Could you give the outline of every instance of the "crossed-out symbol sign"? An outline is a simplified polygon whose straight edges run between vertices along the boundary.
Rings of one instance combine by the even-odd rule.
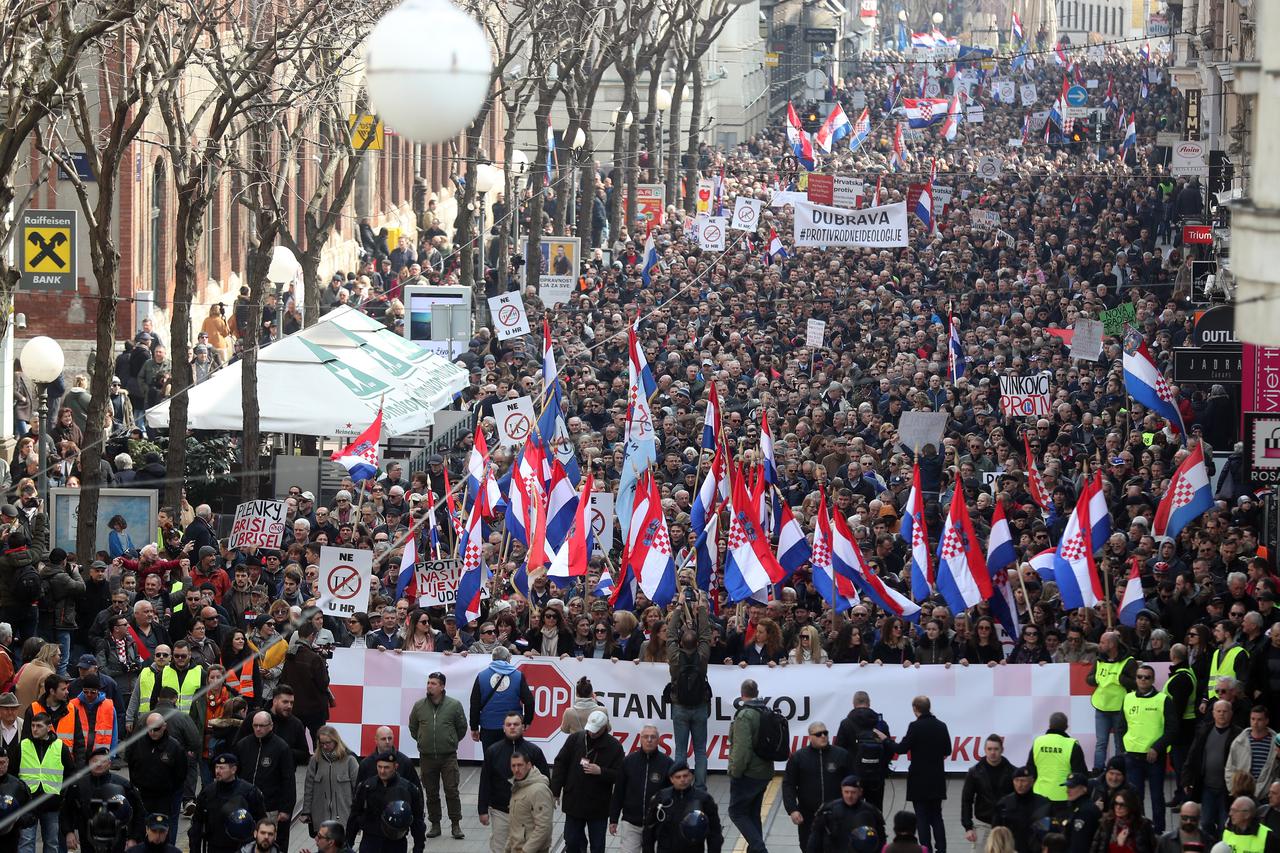
[[[353,566],[339,565],[332,570],[327,580],[328,591],[337,599],[344,600],[352,598],[360,591],[361,585],[359,573]]]
[[[530,420],[526,415],[519,411],[515,411],[508,415],[504,420],[504,430],[511,439],[519,441],[527,438],[531,428]]]
[[[26,272],[37,273],[50,273],[63,272],[68,269],[69,253],[67,246],[70,242],[70,230],[66,228],[52,227],[28,227],[26,231],[26,242],[24,246],[24,268]]]
[[[739,216],[739,220],[744,223],[749,223],[755,220],[755,211],[753,207],[749,205],[742,207]]]
[[[515,305],[505,305],[499,311],[497,317],[499,323],[506,327],[517,327],[520,323],[520,311]]]
[[[702,235],[705,242],[710,244],[719,242],[721,235],[719,227],[712,225],[706,225],[702,231]]]
[[[594,536],[598,537],[602,535],[605,529],[605,518],[603,513],[597,509],[591,510],[591,528]]]

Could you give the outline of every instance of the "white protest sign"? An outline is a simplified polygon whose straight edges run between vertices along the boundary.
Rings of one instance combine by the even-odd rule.
[[[850,100],[850,106],[852,110],[859,111],[866,107],[866,92],[863,90],[855,90],[851,93]]]
[[[1105,61],[1106,57],[1105,48],[1100,45],[1090,45],[1087,55],[1090,62],[1101,63]]]
[[[998,467],[992,471],[979,471],[980,486],[990,493],[994,495],[996,490],[996,485],[1004,472],[1003,467]]]
[[[515,399],[501,401],[493,405],[494,418],[497,425],[499,440],[499,446],[506,447],[523,445],[528,437],[535,421],[534,408],[530,396],[523,396]]]
[[[806,333],[806,346],[814,348],[822,348],[824,345],[826,324],[825,320],[811,318],[807,320]]]
[[[257,548],[275,549],[280,547],[285,527],[286,506],[284,501],[260,500],[238,504],[229,538],[229,548],[234,549],[246,546]]]
[[[999,81],[994,84],[994,96],[1001,102],[1007,104],[1013,104],[1016,96],[1015,91],[1015,83],[1012,81]]]
[[[1095,89],[1099,87],[1100,80],[1095,79],[1090,79],[1086,81],[1086,89]]]
[[[833,180],[833,205],[837,207],[854,208],[858,206],[864,191],[864,185],[862,180],[858,178],[836,175]]]
[[[915,454],[928,445],[940,448],[943,435],[949,415],[945,412],[906,411],[901,414],[898,431],[900,444]]]
[[[456,602],[456,593],[463,570],[463,564],[460,559],[451,558],[446,560],[428,561],[421,566],[417,574],[418,602],[419,607],[445,606],[451,613]],[[489,597],[489,590],[486,584],[481,590],[481,598],[486,601]]]
[[[941,93],[941,86],[939,81],[935,78],[930,78],[926,84],[925,91],[926,98],[938,98]]]
[[[1071,347],[1071,358],[1097,362],[1099,357],[1104,333],[1104,324],[1099,320],[1084,318],[1077,318],[1074,323]]]
[[[1031,113],[1031,129],[1038,131],[1043,129],[1049,117],[1049,110],[1044,110]]]
[[[808,201],[808,196],[806,192],[786,191],[781,190],[774,193],[771,197],[769,203],[769,207],[775,209],[779,209],[787,205],[794,206],[799,203]]]
[[[373,551],[353,548],[322,546],[318,568],[320,585],[317,607],[327,615],[346,616],[367,610],[369,584],[373,563]]]
[[[979,178],[989,181],[998,180],[1002,171],[1003,166],[1001,158],[991,155],[983,155],[979,160],[976,167],[976,173]]]
[[[975,124],[984,123],[985,119],[984,107],[980,104],[976,104],[968,107],[966,115],[966,121]]]
[[[949,205],[954,197],[954,188],[950,186],[938,184],[934,184],[932,189],[935,205]]]
[[[729,228],[736,230],[754,232],[758,225],[763,204],[761,200],[740,196],[735,199],[735,206],[732,219]]]
[[[994,231],[999,229],[1001,225],[1001,216],[998,212],[979,209],[975,208],[970,209],[971,226],[976,229],[980,229]]]
[[[1045,372],[1025,376],[1005,375],[1000,376],[1001,399],[1000,403],[1002,413],[1007,417],[1042,416],[1050,414],[1050,388],[1053,374]]]
[[[612,492],[593,490],[589,500],[590,506],[591,525],[593,536],[593,554],[600,554],[607,555],[614,547],[614,528],[615,518],[614,503],[615,497]]]
[[[1021,84],[1020,91],[1020,95],[1023,106],[1029,106],[1036,103],[1037,99],[1037,89],[1034,83]]]
[[[528,334],[530,329],[527,313],[519,291],[510,291],[488,299],[489,309],[498,341],[502,341]]]
[[[794,245],[800,246],[833,247],[837,246],[884,248],[906,247],[908,238],[906,202],[855,210],[817,205],[804,201],[795,203],[794,230]]]
[[[727,221],[725,217],[708,216],[703,218],[698,235],[699,247],[706,251],[723,251],[725,247],[725,233],[727,226]]]

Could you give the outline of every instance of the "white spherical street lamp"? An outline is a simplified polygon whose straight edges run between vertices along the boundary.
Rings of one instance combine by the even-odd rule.
[[[64,354],[58,342],[48,336],[37,336],[29,340],[23,347],[20,357],[21,366],[26,377],[37,383],[46,384],[55,380],[64,371],[65,359]]]
[[[273,248],[271,260],[268,267],[267,277],[270,282],[279,284],[293,281],[300,269],[300,265],[296,257],[291,250],[283,246],[277,246]]]
[[[514,149],[511,155],[511,166],[512,174],[517,177],[522,177],[528,173],[529,167],[529,160],[527,155],[519,149]]]
[[[366,51],[366,82],[372,106],[387,124],[415,141],[428,144],[442,142],[457,136],[471,123],[482,105],[489,86],[492,67],[490,46],[482,28],[474,19],[445,0],[407,0],[381,19],[369,35]]]
[[[932,22],[936,25],[940,25],[943,21],[944,17],[941,12],[934,12],[932,16]]]
[[[501,170],[489,164],[481,163],[476,166],[476,175],[475,179],[477,192],[482,195],[489,193],[502,184],[502,174]]]
[[[655,108],[660,112],[664,112],[670,108],[672,100],[672,94],[668,89],[660,88],[655,92],[654,103]]]

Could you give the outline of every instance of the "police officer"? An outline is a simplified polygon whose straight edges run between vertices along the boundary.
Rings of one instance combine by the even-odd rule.
[[[30,801],[31,793],[27,785],[16,776],[9,773],[10,758],[7,752],[0,750],[0,853],[17,853],[20,830],[24,818],[18,816],[22,809]]]
[[[249,782],[261,792],[265,808],[274,813],[278,824],[277,835],[273,842],[278,841],[282,848],[288,849],[289,829],[297,795],[297,788],[293,756],[286,742],[273,732],[273,718],[267,711],[257,711],[252,718],[253,736],[240,740],[234,749],[239,760],[238,774],[241,779]]]
[[[1125,753],[1127,781],[1137,790],[1140,801],[1144,795],[1144,784],[1150,789],[1151,803],[1151,818],[1156,834],[1163,833],[1165,829],[1164,772],[1169,735],[1178,729],[1179,715],[1167,693],[1156,691],[1154,684],[1155,673],[1153,667],[1143,664],[1136,670],[1137,690],[1126,695],[1123,700],[1120,731]]]
[[[807,845],[801,848],[803,853],[860,853],[880,850],[884,843],[886,823],[880,810],[863,798],[863,787],[858,776],[850,774],[841,781],[841,797],[822,805],[815,813]]]
[[[168,815],[160,812],[154,812],[147,815],[144,821],[145,835],[143,842],[126,849],[125,853],[180,853],[180,849],[168,842],[170,824]]]
[[[1087,773],[1083,751],[1078,742],[1066,734],[1069,722],[1067,715],[1061,712],[1055,712],[1050,715],[1048,731],[1033,741],[1026,766],[1031,769],[1035,778],[1034,791],[1052,802],[1064,802],[1067,798],[1063,784],[1072,772]]]
[[[1064,783],[1067,795],[1067,802],[1055,805],[1055,823],[1061,833],[1065,835],[1068,841],[1068,853],[1090,853],[1095,836],[1103,814],[1090,795],[1089,777],[1086,773],[1073,772]]]
[[[111,848],[122,850],[125,836],[136,841],[143,837],[143,803],[133,786],[127,779],[110,771],[110,746],[101,744],[93,749],[89,763],[89,775],[81,777],[63,793],[63,832],[69,837],[74,835],[77,840],[76,847],[80,846],[80,840],[89,840],[93,835],[90,825],[105,807],[120,823],[117,842]],[[128,805],[123,807],[119,805],[122,800]]]
[[[167,724],[162,714],[153,711],[145,717],[146,735],[130,744],[126,753],[131,780],[136,780],[136,787],[147,811],[165,814],[169,819],[165,827],[176,826],[181,807],[183,785],[187,776],[188,760],[186,751],[168,731]]]
[[[706,792],[694,787],[694,774],[683,759],[678,759],[671,766],[668,778],[672,784],[653,797],[646,812],[642,844],[643,853],[720,853],[723,843],[723,832],[715,800]]]
[[[629,754],[624,760],[621,772],[615,784],[610,814],[609,831],[616,836],[621,829],[620,841],[623,853],[641,853],[645,812],[652,795],[669,785],[669,771],[674,761],[659,749],[659,731],[654,725],[645,725],[640,732],[640,749]]]
[[[213,767],[214,783],[203,788],[197,796],[189,833],[191,853],[234,853],[249,839],[240,834],[246,829],[251,836],[255,822],[266,815],[262,794],[251,784],[237,777],[238,759],[233,753],[223,753],[215,757]],[[237,813],[242,810],[248,813],[242,821]]]
[[[396,757],[389,752],[377,756],[376,776],[361,783],[356,789],[346,829],[347,840],[352,841],[361,834],[359,853],[404,853],[407,847],[405,840],[406,830],[411,830],[414,838],[414,853],[422,853],[425,842],[424,802],[422,790],[399,775]],[[402,817],[407,817],[407,826],[400,825]],[[406,807],[409,815],[403,815]]]
[[[842,781],[853,772],[851,757],[845,749],[831,745],[830,731],[824,723],[812,722],[808,729],[809,739],[807,745],[796,751],[787,761],[782,786],[784,808],[797,828],[801,851],[807,850],[814,815],[822,805],[835,799],[836,792],[842,790]]]
[[[1136,688],[1136,660],[1122,651],[1118,632],[1108,631],[1101,636],[1098,645],[1098,654],[1093,670],[1085,679],[1096,688],[1090,700],[1095,710],[1095,729],[1097,736],[1094,759],[1094,771],[1099,774],[1105,769],[1109,739],[1114,735],[1117,741],[1117,752],[1121,751],[1117,732],[1124,695]]]
[[[1027,767],[1016,768],[1013,774],[1014,791],[997,801],[993,814],[992,827],[1002,826],[1008,828],[1013,835],[1016,852],[1021,853],[1038,853],[1040,847],[1038,838],[1034,836],[1034,829],[1041,820],[1047,828],[1052,802],[1033,790],[1033,775]]]

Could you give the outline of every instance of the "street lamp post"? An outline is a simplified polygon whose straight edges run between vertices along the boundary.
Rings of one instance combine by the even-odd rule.
[[[672,100],[672,93],[664,88],[660,88],[655,92],[654,105],[657,111],[656,123],[657,137],[653,159],[654,163],[654,170],[653,183],[663,183],[660,177],[662,165],[662,151],[664,146],[663,121],[665,111],[670,108]]]
[[[501,183],[501,171],[486,163],[481,163],[476,165],[476,189],[478,209],[477,250],[476,275],[475,281],[479,287],[484,288],[485,248],[487,195]]]
[[[576,131],[571,144],[571,158],[572,162],[570,192],[566,202],[566,223],[576,226],[577,222],[576,213],[579,177],[578,172],[580,165],[580,152],[586,142],[585,131],[580,126]]]
[[[20,356],[23,373],[35,382],[39,403],[39,433],[36,445],[38,460],[38,488],[41,499],[47,502],[49,489],[46,450],[48,410],[46,386],[62,374],[65,363],[63,351],[57,341],[47,336],[38,336],[29,340],[24,346]]]
[[[528,157],[523,151],[516,149],[511,153],[511,167],[513,179],[512,199],[508,199],[508,204],[511,220],[510,230],[515,251],[519,252],[520,226],[520,203],[523,193],[523,185],[530,168]]]

